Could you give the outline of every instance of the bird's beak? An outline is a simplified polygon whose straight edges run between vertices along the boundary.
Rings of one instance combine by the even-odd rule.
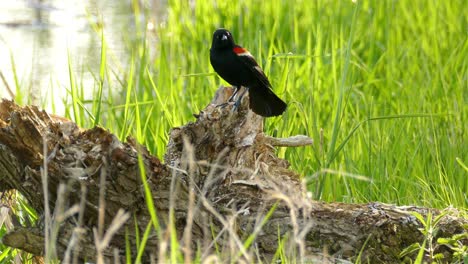
[[[228,39],[227,35],[223,35],[221,39],[223,40],[227,40]]]

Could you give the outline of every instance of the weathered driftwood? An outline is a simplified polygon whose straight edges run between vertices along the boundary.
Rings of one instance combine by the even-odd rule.
[[[232,111],[233,106],[215,107],[219,103],[224,102],[231,92],[231,88],[220,88],[211,103],[196,117],[196,122],[171,130],[164,163],[150,154],[133,140],[123,143],[103,128],[81,129],[71,122],[53,117],[35,107],[20,107],[9,101],[0,103],[0,191],[17,188],[41,215],[45,213],[44,195],[40,169],[47,167],[48,206],[55,212],[56,233],[51,232],[52,240],[57,233],[55,248],[58,258],[95,260],[99,256],[110,259],[125,256],[125,231],[132,244],[132,255],[136,255],[135,242],[136,227],[141,236],[151,221],[151,216],[146,207],[144,187],[137,158],[140,154],[145,170],[144,178],[151,192],[161,230],[153,231],[147,242],[143,259],[163,258],[171,230],[168,226],[172,224],[180,240],[181,248],[189,261],[198,247],[204,258],[214,251],[215,244],[230,260],[256,261],[257,257],[270,259],[277,248],[279,238],[286,240],[284,249],[302,260],[332,257],[354,261],[362,250],[361,259],[372,262],[400,262],[399,253],[407,246],[424,240],[419,222],[409,212],[440,214],[439,210],[415,207],[398,207],[379,203],[359,204],[326,203],[309,200],[299,175],[288,169],[288,162],[275,156],[275,146],[295,146],[312,143],[305,136],[283,140],[263,135],[262,118],[250,111],[243,102],[238,111]],[[1,239],[3,243],[39,255],[44,254],[44,223],[50,223],[46,218],[34,227],[16,227]],[[453,208],[438,224],[438,237],[446,237],[465,232],[466,220],[457,216]],[[97,251],[94,237],[102,238],[120,208],[131,214],[124,227],[117,230],[108,244]],[[444,261],[450,261],[452,256],[449,247],[439,247],[435,250],[445,255]],[[251,248],[243,250],[242,242],[253,233],[255,237]],[[99,206],[100,192],[105,193],[105,206]],[[272,214],[264,222],[266,213]],[[65,218],[67,211],[72,217]],[[66,188],[59,188],[62,182]]]

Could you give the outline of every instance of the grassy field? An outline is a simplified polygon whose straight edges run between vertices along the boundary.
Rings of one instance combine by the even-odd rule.
[[[240,1],[195,1],[191,4],[169,0],[167,21],[152,30],[146,30],[146,24],[136,19],[134,35],[121,37],[128,39],[128,52],[131,58],[122,70],[108,66],[113,58],[103,44],[100,72],[95,72],[97,87],[93,100],[81,96],[87,87],[82,87],[78,76],[71,75],[67,115],[84,128],[98,124],[109,129],[123,139],[130,135],[147,145],[151,152],[162,158],[170,129],[194,120],[192,115],[205,107],[223,81],[213,72],[209,62],[209,51],[213,31],[220,26],[230,29],[238,43],[250,50],[269,77],[275,91],[289,105],[285,115],[265,120],[266,133],[280,137],[304,134],[313,137],[315,144],[311,147],[278,150],[278,155],[290,161],[293,168],[307,179],[309,189],[315,199],[358,203],[374,201],[404,205],[415,205],[442,208],[452,205],[458,208],[468,208],[468,6],[464,0],[444,1],[331,1],[244,0]],[[149,12],[134,5],[136,18]],[[158,40],[156,46],[148,46],[149,38]]]
[[[293,168],[306,177],[314,198],[329,201],[360,202],[377,201],[400,204],[413,204],[432,207],[467,207],[468,173],[463,164],[468,164],[467,118],[468,102],[468,8],[464,1],[364,1],[358,4],[348,1],[265,1],[246,0],[219,2],[195,1],[192,6],[182,1],[170,1],[167,21],[153,31],[146,31],[144,23],[136,24],[135,36],[129,36],[129,52],[132,56],[126,71],[118,74],[119,82],[108,82],[113,71],[103,64],[100,74],[104,89],[96,91],[95,100],[91,102],[78,99],[81,90],[88,87],[76,87],[73,119],[88,128],[96,123],[109,128],[123,139],[129,135],[135,136],[160,158],[165,151],[169,129],[193,120],[192,114],[206,106],[218,86],[225,83],[213,73],[208,59],[212,33],[218,26],[230,29],[238,43],[249,48],[269,77],[276,93],[290,105],[284,116],[266,119],[267,134],[284,137],[304,133],[314,138],[315,146],[295,149],[279,149],[278,154],[291,162]],[[158,38],[157,46],[147,46],[147,38]],[[135,10],[137,16],[145,10]]]

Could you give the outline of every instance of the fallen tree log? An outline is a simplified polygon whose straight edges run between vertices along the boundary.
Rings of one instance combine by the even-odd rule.
[[[288,169],[288,162],[275,156],[275,146],[300,146],[312,143],[309,138],[302,136],[285,139],[276,139],[263,134],[262,118],[249,110],[244,102],[237,111],[232,111],[233,106],[215,107],[227,99],[232,92],[232,88],[220,88],[212,102],[196,117],[196,121],[172,130],[163,163],[130,138],[124,143],[103,128],[81,129],[72,122],[52,116],[34,107],[21,107],[5,99],[0,105],[0,192],[12,189],[18,190],[44,219],[34,227],[17,226],[2,238],[3,244],[39,255],[55,256],[64,261],[74,260],[103,261],[118,258],[124,260],[127,240],[134,258],[138,255],[137,244],[141,246],[142,241],[136,241],[146,231],[150,231],[142,258],[144,263],[152,259],[163,260],[170,245],[169,239],[176,234],[187,262],[193,258],[197,249],[205,260],[218,248],[218,257],[251,262],[260,259],[272,260],[279,243],[284,243],[284,250],[300,261],[310,260],[341,259],[355,261],[358,257],[371,263],[384,262],[402,262],[403,256],[399,253],[414,243],[422,243],[428,236],[419,230],[424,227],[411,212],[416,212],[424,217],[442,215],[440,210],[410,206],[395,206],[378,203],[358,204],[326,203],[310,200],[300,176]],[[430,242],[433,250],[424,255],[428,259],[435,254],[441,254],[442,261],[454,261],[455,257],[450,247],[437,245],[437,238],[466,233],[468,221],[455,209],[446,209],[437,225],[438,231]],[[153,202],[157,217],[147,208],[149,202]],[[467,236],[459,238],[460,245],[468,245]],[[252,242],[247,248],[243,243],[250,237]],[[415,257],[416,252],[405,257]]]

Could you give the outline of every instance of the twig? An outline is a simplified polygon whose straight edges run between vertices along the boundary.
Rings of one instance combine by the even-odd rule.
[[[304,135],[299,135],[293,136],[286,138],[277,138],[265,135],[264,137],[267,142],[265,143],[272,145],[272,146],[289,147],[297,147],[311,145],[313,144],[313,140],[309,137]]]

